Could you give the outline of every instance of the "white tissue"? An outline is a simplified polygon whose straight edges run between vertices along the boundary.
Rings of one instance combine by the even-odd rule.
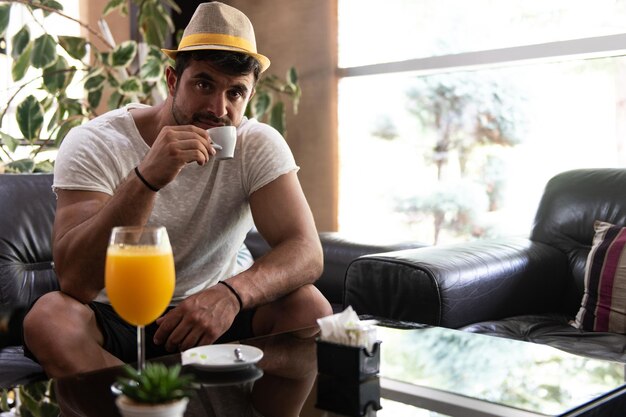
[[[320,328],[320,339],[323,341],[351,346],[365,347],[370,353],[376,341],[376,329],[374,325],[377,321],[371,320],[361,321],[350,305],[344,311],[333,315],[317,319],[317,322]]]

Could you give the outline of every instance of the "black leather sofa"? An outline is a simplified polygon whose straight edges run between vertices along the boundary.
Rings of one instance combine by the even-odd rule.
[[[0,175],[0,388],[9,386],[42,376],[40,367],[34,362],[23,356],[21,323],[26,308],[39,296],[58,287],[52,259],[51,234],[56,204],[55,197],[51,189],[52,174],[34,174],[12,175]],[[395,243],[367,243],[351,241],[334,232],[324,232],[320,234],[325,258],[324,272],[316,284],[337,311],[342,308],[344,275],[351,260],[365,254],[423,246],[419,242]],[[270,247],[256,231],[251,231],[245,242],[255,259],[267,251]]]
[[[584,289],[584,270],[594,234],[594,220],[600,220],[626,227],[626,169],[583,169],[560,173],[548,182],[538,208],[529,238],[503,238],[369,255],[354,260],[348,268],[345,285],[345,303],[353,306],[357,313],[447,327],[546,344],[578,354],[626,362],[626,336],[621,334],[583,331],[569,325],[579,309]]]

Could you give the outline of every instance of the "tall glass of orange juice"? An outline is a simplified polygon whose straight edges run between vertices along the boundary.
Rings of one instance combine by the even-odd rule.
[[[107,294],[113,308],[124,320],[138,327],[137,337],[138,355],[137,364],[139,372],[143,371],[145,364],[145,345],[144,326],[156,320],[165,310],[169,304],[173,295],[175,284],[175,272],[172,251],[166,229],[162,227],[115,227],[112,231],[107,251],[105,270],[105,286]]]

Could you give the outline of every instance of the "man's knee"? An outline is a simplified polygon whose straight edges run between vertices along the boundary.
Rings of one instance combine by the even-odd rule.
[[[83,311],[85,306],[60,292],[51,292],[43,295],[35,302],[25,317],[23,323],[23,327],[24,339],[27,345],[38,342],[36,340],[45,340],[55,335],[60,336],[66,331],[71,332],[79,329],[78,323],[82,320],[87,320]]]
[[[267,334],[273,332],[290,330],[316,325],[316,319],[332,314],[332,309],[328,301],[314,285],[306,285],[274,302],[258,308],[253,319],[253,328],[255,334]]]
[[[47,328],[46,324],[49,320],[54,318],[60,311],[60,304],[62,297],[59,292],[51,292],[43,295],[34,303],[26,315],[23,322],[23,327],[25,336],[41,334],[39,333]]]
[[[316,319],[332,314],[332,309],[328,301],[314,285],[306,285],[296,290],[285,297],[280,301],[282,313],[288,317],[292,317],[303,324],[307,325],[311,325],[315,324]]]
[[[294,308],[300,311],[305,311],[310,313],[312,317],[316,319],[322,317],[332,314],[332,308],[329,302],[317,288],[313,285],[306,285],[291,293],[295,297],[290,302]]]

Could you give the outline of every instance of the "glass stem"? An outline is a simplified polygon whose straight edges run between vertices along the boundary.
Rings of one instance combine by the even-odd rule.
[[[143,325],[139,325],[137,328],[137,368],[139,373],[143,372],[145,368],[145,330]]]

